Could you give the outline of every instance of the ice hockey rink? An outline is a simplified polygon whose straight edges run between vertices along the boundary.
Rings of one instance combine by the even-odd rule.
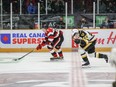
[[[26,56],[21,60],[16,62],[12,61],[8,61],[4,59],[14,58],[18,58],[26,54],[26,52],[24,53],[0,53],[0,87],[112,87],[112,83],[115,79],[115,68],[110,65],[110,63],[106,63],[104,59],[90,58],[89,59],[91,63],[91,67],[87,68],[82,68],[81,65],[82,61],[78,52],[64,52],[64,60],[62,61],[55,61],[51,62],[50,59],[51,56],[49,52],[44,52],[46,53],[40,52],[34,52]],[[110,57],[110,53],[105,53],[109,55]]]

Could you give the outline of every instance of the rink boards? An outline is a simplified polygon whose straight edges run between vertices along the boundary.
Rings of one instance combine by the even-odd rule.
[[[36,46],[40,43],[41,43],[44,38],[44,32],[43,34],[42,30],[0,30],[0,52],[28,52],[33,49],[37,47]],[[116,30],[114,29],[88,29],[90,30],[86,30],[88,31],[95,35],[97,39],[96,50],[97,51],[103,51],[108,52],[106,51],[111,51],[112,48],[116,47]],[[65,29],[67,30],[62,30],[64,34],[64,41],[62,45],[62,48],[64,52],[71,52],[73,48],[76,49],[74,48],[78,49],[78,46],[75,45],[75,43],[73,43],[72,36],[72,30],[70,29]],[[48,50],[45,45],[42,50],[37,51],[36,49],[35,52],[48,52]]]

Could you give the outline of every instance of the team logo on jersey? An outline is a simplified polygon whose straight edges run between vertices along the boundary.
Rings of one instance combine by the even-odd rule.
[[[0,36],[2,37],[0,38],[2,43],[5,44],[10,44],[11,42],[11,35],[6,33],[5,34],[1,34]]]

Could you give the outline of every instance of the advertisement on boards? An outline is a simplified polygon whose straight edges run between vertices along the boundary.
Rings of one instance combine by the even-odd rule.
[[[17,30],[12,31],[14,30],[9,30],[7,31],[6,29],[5,31],[1,31],[0,36],[0,43],[2,48],[12,48],[10,47],[14,48],[18,48],[23,47],[21,48],[26,47],[31,47],[36,44],[40,44],[43,39],[44,39],[45,35],[42,31],[39,31],[38,33],[37,29],[35,33],[35,31],[27,31],[21,30],[23,31]]]
[[[3,48],[31,48],[35,47],[34,48],[44,40],[45,34],[42,30],[1,30],[0,33],[0,47]],[[71,33],[70,31],[72,30],[63,30],[64,38],[65,39],[62,46],[65,48],[71,48],[71,41],[70,43],[71,39]]]

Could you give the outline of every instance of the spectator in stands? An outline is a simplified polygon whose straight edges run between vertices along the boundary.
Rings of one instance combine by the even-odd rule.
[[[105,3],[101,0],[99,5],[99,9],[100,13],[105,13],[106,11],[106,7]]]
[[[88,27],[88,25],[86,24],[88,24],[86,19],[84,18],[82,18],[79,23],[79,25],[78,23],[79,28]]]
[[[30,3],[27,8],[28,15],[29,14],[35,14],[36,12],[36,8],[33,4],[33,3],[30,2]]]
[[[1,1],[3,2],[2,6],[3,6],[2,10],[3,8],[3,13],[8,14],[10,13],[10,7],[9,9],[10,5],[10,0],[5,0]]]
[[[101,26],[101,28],[110,28],[110,22],[109,17],[106,17],[104,21]]]
[[[19,4],[20,4],[19,0],[14,0],[12,1],[13,7],[13,12],[14,14],[18,14],[19,12]]]
[[[54,0],[51,2],[51,12],[53,13],[57,13],[56,5],[56,1]]]
[[[114,24],[113,21],[111,21],[107,16],[104,22],[103,21],[101,28],[114,28]]]
[[[40,3],[40,11],[43,15],[45,12],[45,8],[44,3]]]
[[[113,4],[114,9],[114,13],[116,13],[116,1],[114,1]]]
[[[115,5],[114,7],[113,5],[110,1],[107,7],[107,12],[112,13],[114,13],[115,9]]]
[[[59,22],[57,24],[57,28],[61,29],[65,29],[65,22],[64,24],[63,19],[64,18],[60,17]]]
[[[62,0],[59,0],[58,4],[59,6],[59,13],[65,12],[64,11],[64,4]]]

